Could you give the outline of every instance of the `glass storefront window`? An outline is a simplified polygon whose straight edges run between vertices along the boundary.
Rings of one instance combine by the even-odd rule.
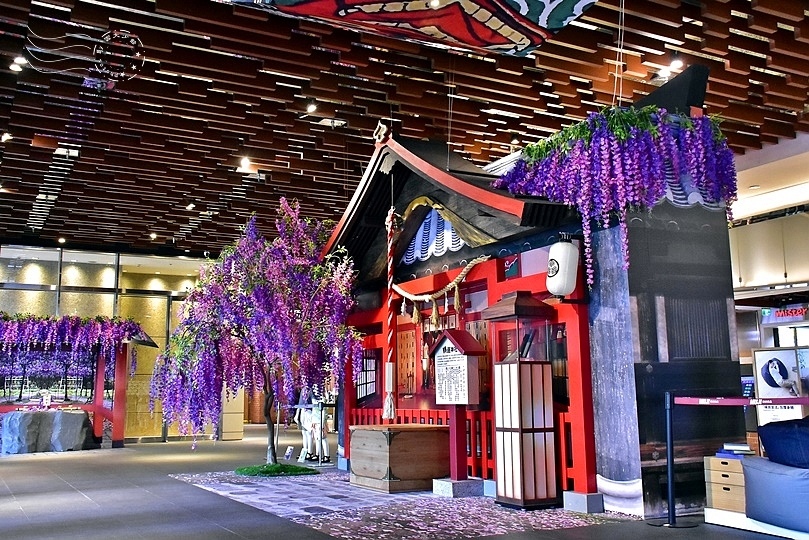
[[[120,260],[121,269],[120,286],[126,290],[149,291],[171,291],[183,294],[193,287],[198,277],[200,266],[204,261],[199,259],[185,258],[173,258],[149,256],[121,255]]]
[[[39,316],[48,316],[56,313],[57,303],[57,291],[60,251],[56,249],[32,248],[13,246],[0,246],[0,310],[9,313],[28,313]]]
[[[116,255],[108,253],[70,251],[65,249],[62,258],[62,278],[61,283],[62,287],[86,287],[108,289],[114,289],[116,285],[115,278]]]
[[[24,285],[40,285],[55,286],[58,281],[59,257],[60,253],[58,249],[31,248],[12,246],[0,246],[0,283]]]

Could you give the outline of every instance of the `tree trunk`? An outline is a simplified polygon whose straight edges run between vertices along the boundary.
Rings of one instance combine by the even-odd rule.
[[[265,395],[263,412],[268,431],[267,464],[274,464],[278,463],[276,451],[275,438],[275,425],[272,419],[271,413],[275,400],[274,392],[271,384],[265,383],[264,391]]]

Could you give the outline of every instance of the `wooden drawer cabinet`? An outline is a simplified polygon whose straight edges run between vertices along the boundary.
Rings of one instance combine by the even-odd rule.
[[[704,461],[705,467],[706,493],[707,507],[745,513],[745,501],[744,478],[740,459],[729,459],[714,457],[705,457]]]

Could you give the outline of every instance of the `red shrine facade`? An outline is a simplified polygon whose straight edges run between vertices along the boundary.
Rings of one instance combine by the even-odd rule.
[[[549,492],[571,491],[588,495],[596,492],[595,451],[586,289],[580,268],[573,292],[563,297],[550,295],[547,284],[549,247],[581,230],[577,216],[566,207],[538,199],[518,198],[489,186],[496,176],[459,157],[443,143],[382,137],[354,196],[327,247],[345,246],[358,269],[357,309],[348,322],[365,334],[363,372],[347,378],[341,419],[344,426],[379,424],[448,424],[455,408],[442,403],[443,381],[432,350],[446,330],[465,331],[486,350],[476,361],[475,396],[461,410],[461,436],[452,451],[470,476],[495,480],[499,461],[522,460],[514,476],[544,476],[536,481],[555,484]],[[539,325],[522,333],[519,308],[514,315],[513,330],[500,330],[497,306],[517,292],[542,306]],[[507,391],[494,372],[497,364],[517,357],[546,365],[545,378],[526,379]],[[341,431],[341,446],[350,461],[350,431]],[[521,457],[516,445],[530,441],[529,455]],[[531,417],[541,417],[543,427],[534,430]],[[511,400],[519,392],[522,401]],[[513,416],[514,428],[507,426]]]

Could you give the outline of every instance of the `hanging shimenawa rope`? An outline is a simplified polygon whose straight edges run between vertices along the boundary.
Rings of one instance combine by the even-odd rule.
[[[411,302],[431,302],[435,303],[436,299],[448,292],[449,290],[457,287],[471,270],[477,265],[489,259],[491,255],[483,255],[471,260],[457,276],[448,284],[441,289],[431,294],[426,294],[416,295],[409,293],[396,284],[391,284],[394,291]],[[456,292],[456,309],[459,296],[459,292]]]

